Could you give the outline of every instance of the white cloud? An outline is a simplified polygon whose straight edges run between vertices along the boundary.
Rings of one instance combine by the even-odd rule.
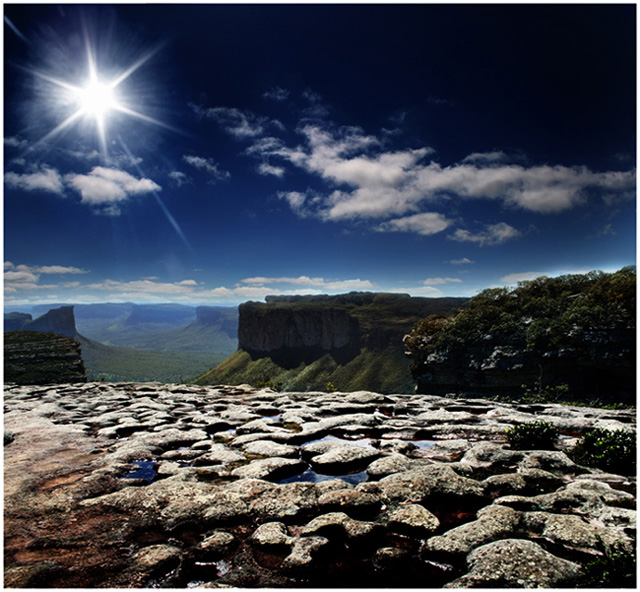
[[[169,177],[174,180],[177,184],[179,186],[181,186],[189,181],[188,176],[184,173],[180,171],[172,171],[169,173]]]
[[[427,286],[442,285],[452,283],[462,283],[462,279],[456,278],[445,278],[439,277],[437,278],[429,278],[424,280],[423,284]]]
[[[462,242],[470,242],[477,243],[481,246],[489,246],[501,244],[509,240],[517,238],[521,236],[521,232],[509,225],[503,222],[501,223],[486,225],[485,230],[474,234],[467,230],[459,229],[447,237],[451,239]]]
[[[3,276],[5,293],[11,293],[24,292],[30,290],[38,290],[55,288],[55,285],[38,283],[41,275],[57,275],[80,274],[88,273],[88,271],[76,267],[55,265],[41,266],[15,265],[7,260],[4,264],[4,274]]]
[[[465,257],[464,258],[451,260],[450,263],[454,265],[461,265],[472,264],[475,262]]]
[[[268,91],[263,94],[264,98],[279,102],[287,100],[289,96],[289,91],[281,88],[277,86],[275,86]]]
[[[304,193],[293,191],[288,192],[278,192],[278,198],[285,200],[293,211],[302,217],[306,217],[306,210],[305,205],[307,202],[307,195]]]
[[[553,214],[569,210],[586,202],[595,189],[608,204],[616,194],[627,200],[635,192],[635,171],[593,172],[585,167],[552,166],[548,165],[527,167],[520,164],[507,164],[508,155],[500,151],[471,154],[460,162],[447,166],[423,160],[434,151],[427,147],[399,150],[387,150],[384,141],[356,127],[335,128],[316,122],[303,124],[298,130],[304,141],[296,146],[289,146],[281,139],[270,137],[257,138],[245,152],[262,159],[280,160],[318,176],[326,185],[326,190],[312,202],[298,197],[304,194],[294,191],[283,195],[298,196],[287,201],[298,215],[334,221],[357,219],[387,218],[424,213],[425,205],[434,202],[445,202],[453,199],[497,201],[509,207],[541,214]]]
[[[213,159],[190,155],[183,155],[183,161],[200,170],[204,170],[217,180],[224,180],[230,178],[230,173],[220,169],[218,164]]]
[[[146,279],[136,280],[125,282],[108,279],[104,281],[87,285],[87,289],[115,292],[119,292],[133,294],[164,294],[173,296],[186,295],[192,295],[197,284],[194,280],[185,280],[175,283],[160,282]]]
[[[27,191],[45,191],[61,195],[65,192],[61,176],[56,170],[45,166],[36,172],[21,174],[10,172],[5,173],[4,178],[5,184],[10,187]]]
[[[80,194],[82,203],[102,209],[102,213],[118,214],[119,210],[117,204],[126,200],[130,197],[161,190],[161,187],[151,180],[144,178],[137,178],[126,172],[116,169],[98,166],[93,168],[88,175],[70,174],[65,177],[65,181]]]
[[[441,214],[437,213],[421,213],[406,217],[392,220],[382,223],[378,228],[379,231],[388,232],[411,232],[427,236],[439,233],[451,225],[451,221]]]
[[[532,272],[527,272],[513,273],[500,278],[500,282],[507,285],[514,285],[522,281],[527,281],[532,280],[545,275],[544,273],[540,272],[530,271]]]
[[[245,111],[235,108],[223,107],[203,108],[197,105],[191,104],[192,109],[201,117],[205,117],[216,122],[228,133],[240,139],[257,137],[263,134],[266,128],[272,125],[281,128],[282,124],[280,122],[272,121],[265,117],[257,115],[249,111]]]
[[[7,137],[3,139],[5,145],[13,148],[25,148],[29,142],[19,137]]]
[[[346,291],[369,290],[375,286],[369,281],[357,279],[341,280],[329,280],[319,277],[300,276],[298,277],[254,277],[241,280],[240,284],[258,286],[264,286],[274,284],[286,284],[307,286],[332,291]]]
[[[279,178],[283,177],[285,173],[285,169],[281,167],[274,166],[267,163],[261,163],[258,167],[258,173],[265,175],[270,175],[275,176]]]
[[[508,158],[506,153],[499,151],[492,152],[478,153],[473,153],[464,158],[461,162],[465,164],[468,163],[480,163],[491,164],[495,163],[504,162]]]

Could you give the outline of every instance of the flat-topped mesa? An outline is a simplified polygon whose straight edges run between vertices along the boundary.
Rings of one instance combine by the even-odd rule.
[[[351,358],[358,354],[361,348],[361,332],[358,320],[350,315],[348,311],[334,308],[329,305],[320,307],[283,307],[249,301],[239,307],[239,325],[238,332],[239,348],[245,350],[254,358],[268,356],[296,365],[302,361],[312,361],[328,353],[340,358]]]
[[[52,309],[43,315],[31,321],[31,315],[16,313],[11,313],[5,316],[5,331],[12,331],[21,330],[53,333],[75,339],[78,336],[75,321],[74,310],[74,306],[63,306],[58,308]]]

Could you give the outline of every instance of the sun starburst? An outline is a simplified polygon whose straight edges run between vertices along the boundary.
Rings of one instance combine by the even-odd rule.
[[[116,112],[167,128],[174,129],[164,123],[144,113],[132,105],[132,100],[119,92],[122,83],[130,77],[155,54],[158,48],[147,53],[121,71],[118,75],[108,79],[99,71],[96,58],[88,41],[86,51],[87,71],[85,79],[77,83],[59,78],[35,69],[27,69],[31,74],[62,91],[62,98],[58,101],[64,105],[69,115],[30,148],[33,149],[47,142],[72,125],[82,120],[94,122],[101,151],[105,160],[108,160],[107,147],[107,129],[109,120]]]

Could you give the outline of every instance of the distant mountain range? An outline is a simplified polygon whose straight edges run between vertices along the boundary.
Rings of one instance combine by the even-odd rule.
[[[25,330],[50,332],[74,338],[82,344],[82,355],[89,380],[122,380],[176,382],[186,381],[212,367],[233,353],[237,347],[237,326],[238,312],[236,307],[192,307],[174,304],[137,305],[130,303],[109,303],[82,305],[40,305],[31,307],[29,312],[13,312],[5,314],[5,331]]]

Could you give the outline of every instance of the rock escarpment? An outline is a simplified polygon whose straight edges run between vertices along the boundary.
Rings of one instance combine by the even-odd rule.
[[[13,331],[4,334],[4,380],[9,383],[26,384],[41,384],[86,382],[86,376],[79,343],[71,338],[56,334],[31,331]]]
[[[46,313],[32,320],[31,315],[16,313],[10,313],[5,316],[5,332],[9,331],[20,330],[44,332],[48,332],[76,339],[77,335],[73,306],[63,306],[58,308],[50,310]]]
[[[369,389],[384,392],[411,392],[414,386],[402,348],[402,337],[424,316],[435,313],[443,314],[465,302],[464,298],[417,298],[402,294],[354,293],[335,296],[289,296],[267,297],[266,303],[248,302],[239,306],[238,351],[233,356],[195,381],[200,384],[233,384],[265,382],[281,383],[286,390],[325,389],[329,381],[343,390]]]
[[[337,358],[350,359],[359,353],[361,348],[361,333],[358,320],[347,311],[330,307],[314,308],[271,307],[267,304],[249,302],[239,306],[239,326],[238,333],[239,347],[255,358],[269,356],[287,366],[296,366],[303,361],[313,361],[329,353]]]
[[[520,283],[517,288],[502,288],[485,290],[472,299],[454,316],[432,316],[421,321],[405,339],[405,349],[412,362],[412,372],[417,384],[417,392],[439,394],[451,392],[519,395],[524,384],[529,391],[550,393],[564,391],[574,400],[597,397],[614,402],[635,400],[636,332],[636,268],[624,268],[612,274],[598,272],[549,278],[543,277]]]
[[[602,556],[602,543],[633,551],[635,531],[635,475],[615,475],[574,463],[568,455],[578,436],[595,427],[634,432],[636,411],[553,405],[511,405],[480,399],[466,400],[420,395],[383,395],[365,391],[349,393],[280,393],[246,387],[90,383],[55,387],[15,386],[5,390],[5,429],[12,433],[5,446],[5,587],[391,587],[395,588],[428,587],[572,587],[585,585],[583,566]],[[508,428],[540,419],[552,424],[563,434],[554,450],[512,450],[503,436]]]
[[[554,387],[565,385],[572,397],[591,396],[609,397],[613,395],[615,400],[633,401],[635,397],[635,330],[622,330],[583,335],[582,348],[576,349],[569,347],[542,352],[528,349],[525,343],[487,335],[480,342],[461,350],[440,351],[426,354],[417,350],[410,352],[417,392],[435,394],[459,393],[492,394],[501,393],[513,395],[521,393],[523,385],[531,387],[539,385]]]

